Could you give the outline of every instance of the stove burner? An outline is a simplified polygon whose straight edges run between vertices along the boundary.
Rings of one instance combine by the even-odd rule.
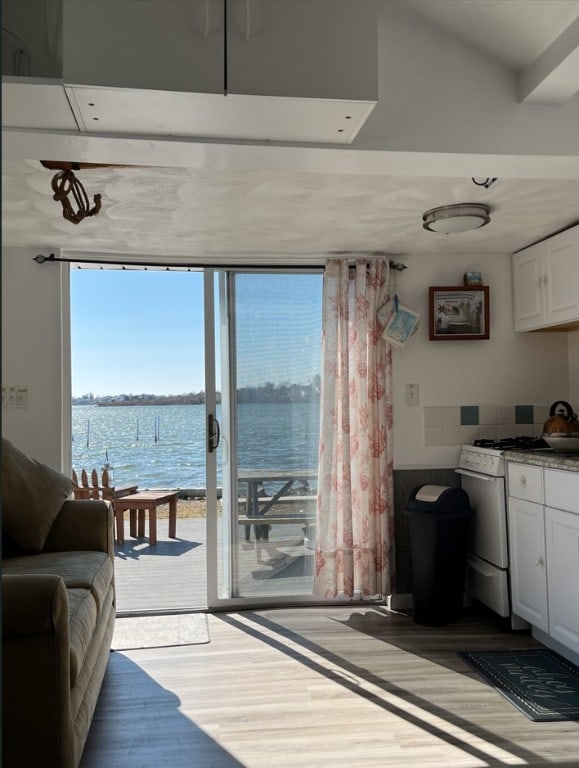
[[[543,439],[529,436],[512,437],[502,438],[498,440],[483,438],[474,440],[474,446],[494,449],[497,450],[507,450],[512,448],[526,450],[533,448],[537,448],[548,447]]]

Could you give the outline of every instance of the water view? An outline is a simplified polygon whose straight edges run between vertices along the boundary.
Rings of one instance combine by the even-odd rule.
[[[73,405],[72,410],[72,451],[73,467],[79,475],[81,470],[102,469],[107,462],[113,467],[113,484],[119,486],[138,484],[140,488],[205,488],[205,405],[118,406]],[[315,469],[317,465],[317,451],[319,431],[319,402],[303,402],[299,403],[242,403],[238,405],[237,444],[238,466],[247,469]],[[221,418],[219,405],[216,417]],[[218,468],[222,462],[219,452]]]

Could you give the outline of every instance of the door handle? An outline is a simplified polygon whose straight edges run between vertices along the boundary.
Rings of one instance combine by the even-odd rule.
[[[208,452],[211,453],[215,452],[220,442],[221,435],[219,422],[213,414],[208,414],[208,428],[207,432],[208,438]]]

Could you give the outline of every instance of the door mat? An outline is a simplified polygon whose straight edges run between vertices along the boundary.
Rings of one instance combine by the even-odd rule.
[[[207,623],[207,616],[202,613],[189,614],[159,615],[120,618],[116,618],[111,650],[128,650],[187,645],[201,644],[210,642]]]
[[[532,721],[556,721],[579,720],[579,668],[556,653],[547,649],[533,649],[531,650],[472,652],[466,650],[457,654],[490,683],[512,704]]]

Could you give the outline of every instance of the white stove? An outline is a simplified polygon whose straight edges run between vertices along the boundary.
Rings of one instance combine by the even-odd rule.
[[[505,470],[505,462],[502,456],[504,448],[466,445],[461,448],[458,467],[455,471],[460,475],[462,488],[467,492],[471,506],[474,510],[471,544],[467,559],[467,592],[501,616],[512,620],[508,570],[509,564]]]
[[[459,461],[459,468],[493,476],[505,476],[505,463],[502,457],[503,449],[478,446],[465,445],[461,449]]]

